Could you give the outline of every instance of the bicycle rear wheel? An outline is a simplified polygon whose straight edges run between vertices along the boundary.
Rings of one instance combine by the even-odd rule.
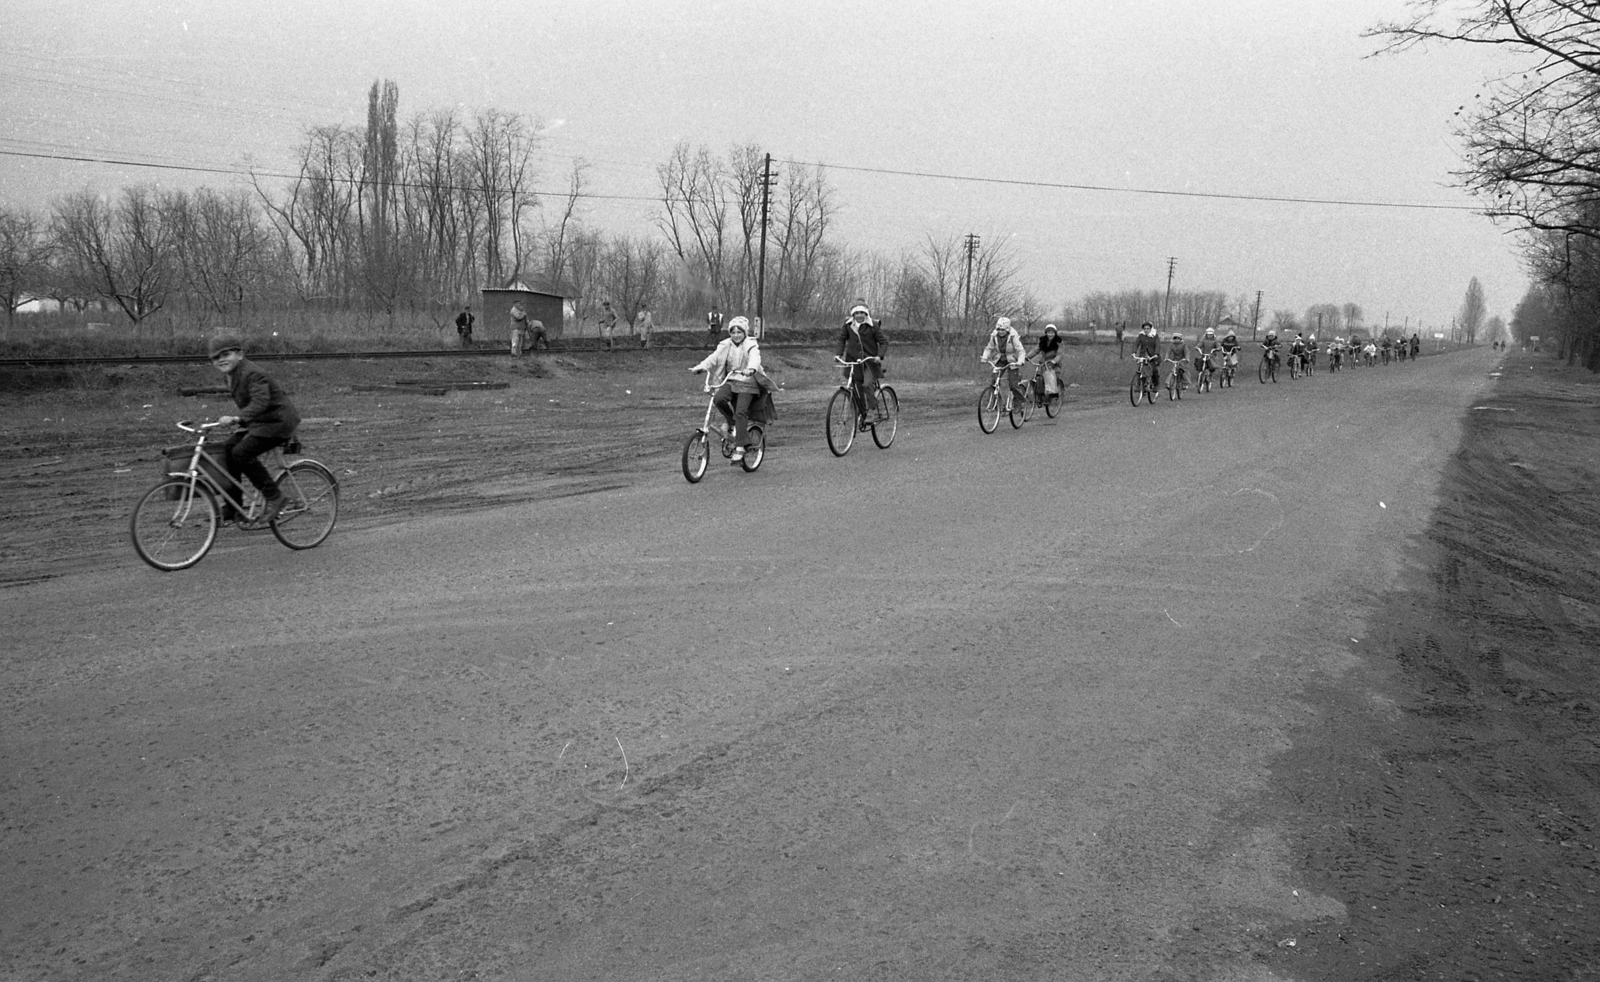
[[[764,459],[765,445],[765,436],[763,427],[759,424],[750,423],[747,428],[747,443],[744,455],[739,465],[747,472],[753,472],[758,469]]]
[[[220,513],[214,496],[208,488],[199,484],[191,486],[187,478],[172,478],[160,482],[143,496],[135,507],[130,519],[130,532],[134,548],[142,560],[160,571],[175,571],[193,566],[207,553],[214,543],[220,523]]]
[[[896,392],[889,386],[881,386],[878,396],[880,414],[883,418],[875,421],[872,427],[873,442],[881,449],[888,449],[893,442],[897,432],[898,414],[898,402]]]
[[[858,428],[855,401],[848,389],[840,388],[834,393],[829,402],[825,424],[827,442],[830,450],[837,457],[842,457],[851,449]]]
[[[1024,407],[1024,400],[1031,400],[1031,384],[1023,389],[1023,394],[1011,393],[1011,407],[1007,415],[1013,429],[1019,429],[1032,413]]]
[[[271,529],[278,540],[289,548],[299,550],[312,548],[322,543],[331,533],[336,523],[339,509],[339,489],[337,479],[326,467],[312,460],[300,460],[290,465],[278,481],[279,491],[289,498],[284,509],[271,524]]]
[[[1001,413],[1002,403],[997,386],[991,385],[980,395],[978,413],[978,420],[980,428],[985,434],[992,434],[997,427]]]
[[[1037,386],[1031,383],[1025,386],[1021,407],[1024,422],[1031,420],[1037,412],[1039,396]]]
[[[686,440],[682,452],[682,472],[689,484],[698,483],[703,477],[707,470],[709,455],[708,439],[705,433],[697,431]]]

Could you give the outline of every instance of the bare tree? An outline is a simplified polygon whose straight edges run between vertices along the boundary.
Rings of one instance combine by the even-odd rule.
[[[1468,345],[1476,343],[1476,336],[1483,323],[1487,313],[1487,307],[1483,288],[1475,275],[1470,281],[1457,317],[1457,325],[1463,339]]]
[[[778,260],[773,292],[779,308],[791,322],[805,312],[818,313],[812,307],[818,284],[823,251],[833,216],[833,192],[821,167],[810,169],[793,164],[784,171],[774,223]]]
[[[569,176],[567,192],[562,201],[556,221],[545,233],[545,275],[553,283],[561,283],[566,275],[568,263],[568,237],[576,221],[577,205],[585,193],[590,165],[584,158],[579,157],[574,160]]]
[[[728,296],[729,276],[727,261],[730,215],[727,175],[723,164],[705,147],[693,148],[686,142],[679,142],[667,162],[656,168],[663,207],[655,219],[677,257],[684,265],[710,281],[714,300],[728,304],[736,299]]]
[[[262,287],[270,260],[270,239],[248,192],[221,193],[203,187],[194,193],[173,192],[164,204],[173,230],[173,249],[185,294],[197,302],[202,311],[225,316],[243,306]]]
[[[518,276],[531,252],[531,242],[524,242],[523,217],[537,203],[532,187],[534,176],[532,157],[535,146],[533,131],[528,121],[519,114],[490,109],[479,113],[466,132],[469,166],[474,202],[483,219],[482,249],[485,275],[493,283],[504,283]]]
[[[5,303],[7,329],[12,326],[16,312],[31,292],[43,290],[48,274],[53,245],[46,233],[46,226],[39,216],[27,211],[0,207],[0,300]]]
[[[1364,323],[1364,313],[1361,305],[1351,302],[1346,302],[1340,309],[1344,323],[1349,330],[1354,331],[1360,329]]]
[[[630,332],[641,306],[657,305],[656,295],[661,288],[665,263],[664,248],[660,243],[636,240],[619,236],[601,247],[599,292],[611,300],[616,311],[629,325]]]
[[[1348,328],[1353,330],[1356,325],[1347,325],[1345,321],[1345,312],[1339,305],[1330,303],[1319,303],[1308,307],[1304,316],[1305,329],[1315,332],[1318,337],[1340,334]]]
[[[137,325],[164,306],[176,278],[175,231],[153,186],[141,185],[124,189],[115,207],[90,192],[82,192],[62,198],[55,206],[54,239],[77,280],[116,305]]]
[[[1270,330],[1280,335],[1284,335],[1300,330],[1293,311],[1281,309],[1273,312]]]

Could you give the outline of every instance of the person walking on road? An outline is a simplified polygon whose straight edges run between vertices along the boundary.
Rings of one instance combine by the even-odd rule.
[[[1115,333],[1120,361],[1124,356],[1124,334],[1125,322],[1119,322],[1115,329]]]
[[[472,346],[472,336],[475,319],[470,305],[466,305],[456,318],[454,322],[457,330],[461,348],[468,348]]]

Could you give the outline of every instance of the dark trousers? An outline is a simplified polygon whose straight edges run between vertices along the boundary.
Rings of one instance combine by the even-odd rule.
[[[726,389],[716,402],[725,419],[730,419],[735,430],[734,437],[734,445],[741,448],[747,445],[748,433],[749,411],[758,395],[754,393],[735,392],[730,389]]]
[[[877,362],[865,362],[855,367],[851,370],[858,373],[854,378],[853,382],[861,399],[861,404],[869,412],[876,410],[878,405],[876,392],[881,376],[881,365]]]
[[[265,467],[259,460],[260,456],[273,448],[286,443],[287,435],[260,436],[251,434],[245,430],[239,430],[230,437],[225,445],[225,458],[228,472],[236,483],[243,474],[269,502],[280,496],[281,492]]]

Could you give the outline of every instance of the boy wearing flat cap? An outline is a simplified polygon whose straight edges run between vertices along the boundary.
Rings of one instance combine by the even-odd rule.
[[[300,422],[300,416],[280,385],[256,365],[244,358],[241,342],[225,337],[214,342],[209,351],[211,362],[227,378],[231,396],[239,411],[236,415],[219,417],[221,425],[236,423],[240,428],[225,442],[225,462],[231,477],[237,482],[243,474],[262,494],[267,505],[259,524],[267,525],[281,513],[287,500],[259,459],[262,454],[287,442]]]

